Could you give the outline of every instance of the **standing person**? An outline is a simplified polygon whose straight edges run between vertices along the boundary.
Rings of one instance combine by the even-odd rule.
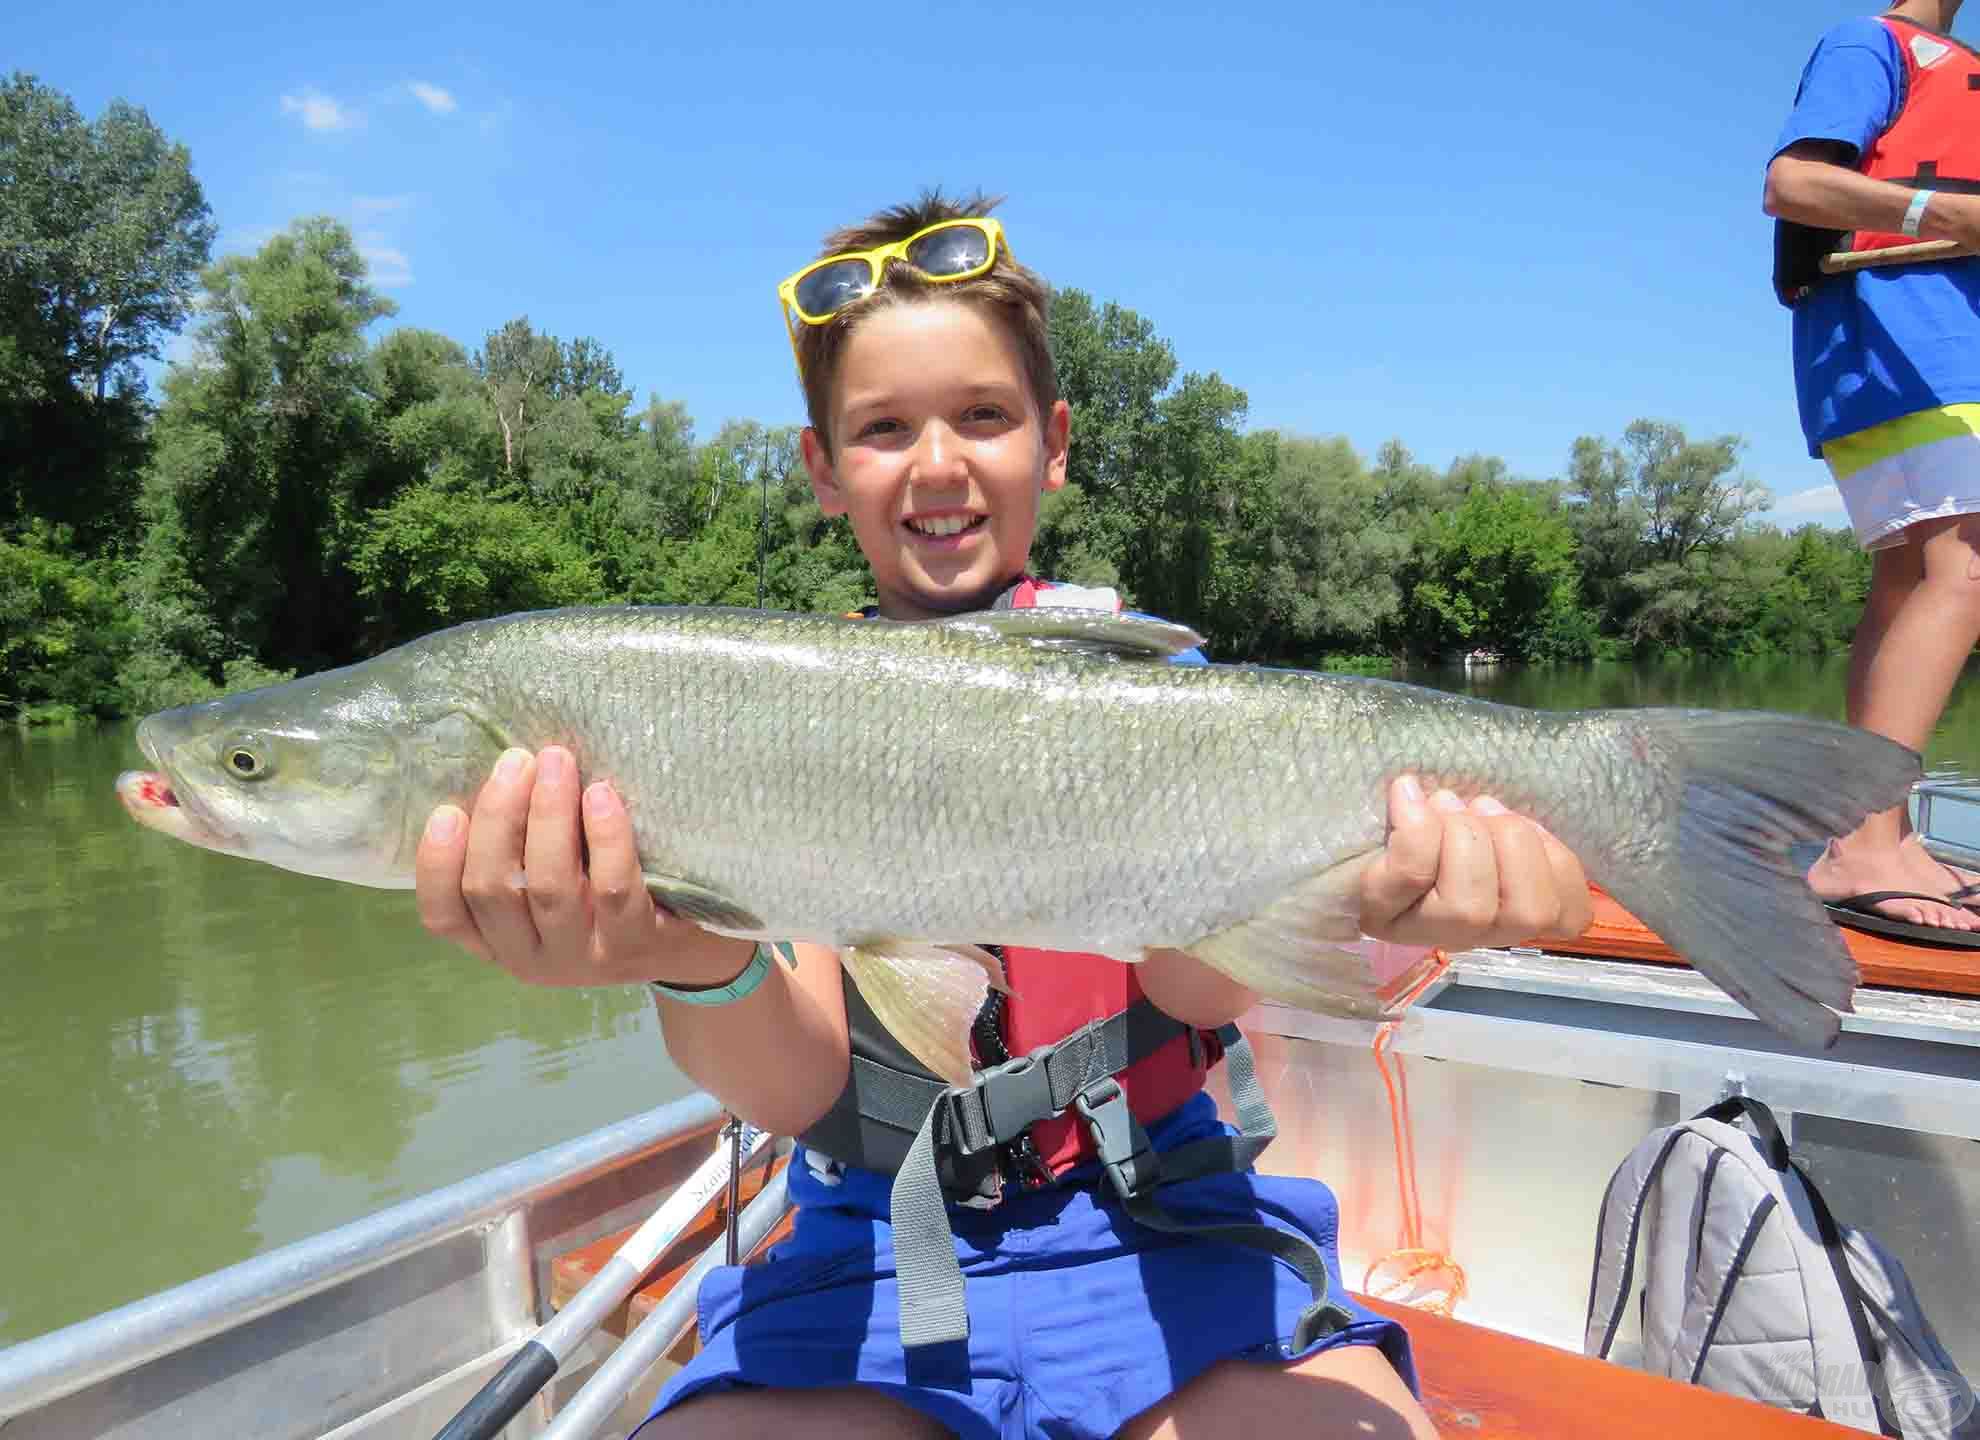
[[[1348,1300],[1340,1285],[1333,1194],[1319,1181],[1259,1176],[1240,1160],[1160,1188],[1157,1208],[1137,1207],[1134,1180],[1152,1151],[1173,1174],[1185,1154],[1232,1147],[1202,1081],[1220,1053],[1239,1054],[1233,1022],[1257,997],[1180,951],[1155,952],[1134,968],[1096,957],[1004,949],[1013,994],[978,1017],[975,1060],[987,1069],[1118,1014],[1127,1065],[1083,1084],[1073,1105],[1033,1102],[969,1155],[944,1147],[933,1208],[959,1325],[921,1345],[902,1308],[928,1296],[902,1274],[928,1219],[891,1206],[937,1083],[879,1029],[829,946],[794,945],[794,964],[658,911],[645,897],[625,808],[603,783],[579,791],[568,752],[505,755],[468,818],[449,806],[435,812],[419,855],[419,904],[426,924],[531,981],[572,985],[653,981],[669,1055],[693,1079],[750,1122],[805,1140],[790,1168],[796,1231],[759,1265],[714,1271],[699,1295],[703,1350],[665,1388],[645,1435],[671,1439],[742,1434],[1040,1436],[1430,1435],[1402,1328]],[[809,413],[802,454],[822,508],[847,519],[872,572],[879,616],[911,622],[977,609],[1051,602],[1053,586],[1026,573],[1041,497],[1064,483],[1071,423],[1046,342],[1044,283],[1016,263],[989,206],[928,197],[838,232],[781,290]],[[1400,946],[1500,944],[1587,925],[1590,905],[1582,869],[1550,836],[1488,799],[1464,805],[1400,778],[1390,793],[1391,838],[1361,883],[1362,929]],[[906,883],[964,884],[936,856],[902,855]],[[902,1089],[920,1095],[920,1115],[880,1114]]]
[[[1767,172],[1764,209],[1777,218],[1776,294],[1792,311],[1794,369],[1800,414],[1811,454],[1827,460],[1860,541],[1873,553],[1871,587],[1850,658],[1847,719],[1923,752],[1980,633],[1980,261],[1965,258],[1822,275],[1821,255],[1944,238],[1980,250],[1980,56],[1948,34],[1962,0],[1905,0],[1879,16],[1846,21],[1823,36],[1808,64]],[[1966,904],[1980,889],[1927,854],[1899,806],[1831,843],[1807,877],[1840,924],[1904,937],[1980,947],[1980,915]]]

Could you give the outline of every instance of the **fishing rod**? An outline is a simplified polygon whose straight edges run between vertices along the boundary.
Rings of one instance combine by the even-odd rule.
[[[524,1344],[438,1434],[435,1440],[491,1440],[557,1373],[560,1366],[640,1283],[657,1259],[684,1233],[710,1201],[726,1188],[733,1198],[738,1174],[772,1140],[768,1132],[732,1121],[734,1129],[725,1128],[712,1155],[681,1183],[584,1287]],[[733,1208],[728,1221],[732,1235],[736,1224]]]
[[[1865,269],[1967,257],[1976,253],[1955,240],[1933,240],[1904,245],[1864,250],[1835,252],[1821,257],[1820,268],[1823,274],[1834,275]]]

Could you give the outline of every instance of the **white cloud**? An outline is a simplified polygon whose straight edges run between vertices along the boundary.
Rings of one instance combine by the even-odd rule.
[[[1843,511],[1842,497],[1833,483],[1826,483],[1777,498],[1771,512],[1773,518],[1839,513]]]
[[[410,193],[384,196],[357,195],[352,198],[350,206],[353,213],[360,216],[372,216],[408,210],[415,200]]]
[[[284,94],[281,98],[282,113],[299,115],[306,128],[318,132],[331,132],[354,128],[360,121],[360,114],[311,86],[297,94]]]
[[[242,254],[252,254],[281,232],[281,227],[268,224],[252,224],[227,227],[220,235],[215,246],[215,255]]]
[[[441,87],[428,83],[415,81],[409,84],[409,88],[415,97],[430,111],[436,114],[450,114],[457,108],[457,101],[451,92]]]
[[[359,253],[367,264],[370,283],[381,288],[401,288],[411,285],[414,279],[409,258],[404,251],[389,243],[389,237],[376,232],[368,232],[357,236]]]

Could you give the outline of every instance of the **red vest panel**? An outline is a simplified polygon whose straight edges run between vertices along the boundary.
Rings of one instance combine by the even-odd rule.
[[[1865,175],[1922,189],[1980,194],[1980,56],[1958,41],[1900,18],[1878,17],[1893,34],[1905,68],[1904,100],[1897,118],[1861,158],[1859,168]],[[1848,241],[1848,249],[1861,250],[1919,243],[1901,233],[1858,231]]]
[[[1003,952],[1010,993],[1006,998],[1003,1026],[1006,1048],[1015,1057],[1062,1038],[1092,1021],[1118,1013],[1144,996],[1135,967],[1097,955],[1008,947]],[[1133,1114],[1145,1125],[1165,1116],[1202,1088],[1210,1064],[1221,1057],[1221,1047],[1212,1033],[1200,1032],[1193,1057],[1189,1034],[1177,1034],[1152,1054],[1130,1066],[1118,1078]],[[1033,1125],[1030,1134],[1043,1161],[1056,1175],[1095,1155],[1089,1136],[1075,1111]]]

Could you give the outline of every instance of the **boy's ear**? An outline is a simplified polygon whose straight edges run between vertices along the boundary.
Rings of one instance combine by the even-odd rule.
[[[1062,399],[1055,402],[1046,418],[1044,429],[1046,456],[1045,477],[1043,487],[1044,491],[1056,491],[1063,487],[1067,479],[1071,418],[1069,404]]]
[[[845,514],[847,507],[843,493],[837,481],[833,464],[823,441],[813,427],[806,426],[800,434],[800,449],[818,505],[826,516],[833,517]]]

